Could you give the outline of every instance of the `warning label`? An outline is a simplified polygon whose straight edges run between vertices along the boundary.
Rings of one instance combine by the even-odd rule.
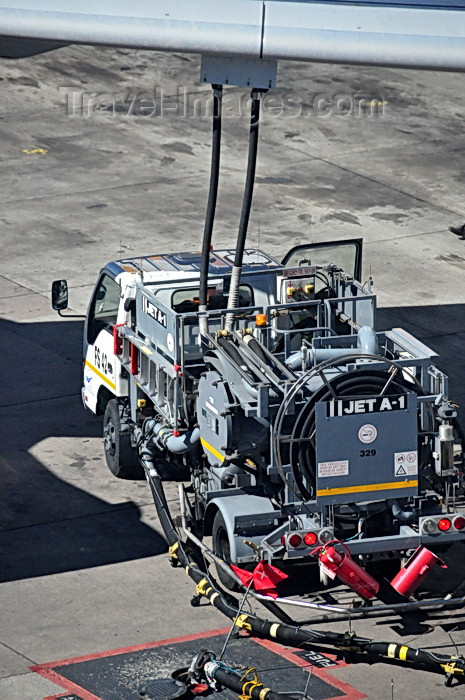
[[[322,462],[318,463],[318,477],[331,477],[347,475],[349,474],[349,460],[342,460],[340,461],[326,462]]]
[[[372,442],[376,439],[377,435],[377,430],[375,426],[371,424],[364,424],[360,429],[358,433],[358,437],[361,442],[368,444]]]
[[[404,477],[418,474],[418,456],[417,451],[409,451],[407,452],[399,452],[394,454],[394,477]]]

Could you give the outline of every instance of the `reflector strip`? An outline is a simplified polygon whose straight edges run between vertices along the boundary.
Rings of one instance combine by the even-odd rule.
[[[86,359],[85,361],[85,365],[91,369],[100,378],[105,382],[115,391],[116,387],[115,383],[112,382],[102,373],[93,365]]]
[[[225,456],[223,455],[219,452],[202,438],[201,437],[200,441],[203,447],[222,462],[226,461],[225,460]]]
[[[279,624],[275,623],[274,622],[271,626],[270,631],[270,633],[269,631],[271,637],[276,638],[279,627]]]
[[[316,495],[320,497],[331,495],[355,493],[386,490],[391,489],[413,488],[418,486],[418,480],[409,480],[407,481],[360,485],[348,487],[330,488],[317,490]]]

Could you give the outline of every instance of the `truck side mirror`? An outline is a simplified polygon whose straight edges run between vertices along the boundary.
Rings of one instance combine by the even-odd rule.
[[[52,286],[51,292],[52,308],[57,311],[62,311],[68,307],[68,287],[67,282],[64,278],[63,280],[57,280],[53,281]]]

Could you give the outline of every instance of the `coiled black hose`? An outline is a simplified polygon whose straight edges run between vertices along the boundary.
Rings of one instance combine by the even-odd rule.
[[[378,396],[386,385],[390,377],[387,371],[378,371],[366,369],[356,371],[337,376],[317,390],[301,410],[294,424],[290,446],[290,460],[294,478],[302,498],[307,500],[313,497],[314,486],[316,477],[316,465],[315,440],[310,438],[314,435],[315,429],[316,412],[315,408],[317,402],[348,397],[365,396]],[[398,394],[405,394],[412,391],[427,394],[419,385],[415,385],[399,376],[391,380],[389,386],[390,392]],[[429,455],[429,450],[423,445],[419,444],[420,462],[420,468],[424,467]],[[431,431],[435,426],[431,425]]]

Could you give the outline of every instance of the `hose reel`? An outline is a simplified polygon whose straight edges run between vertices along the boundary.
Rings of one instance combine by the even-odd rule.
[[[416,381],[407,381],[401,372],[395,374],[396,364],[388,361],[387,369],[372,369],[366,364],[362,368],[328,377],[322,372],[336,365],[340,366],[343,358],[326,361],[299,377],[291,388],[277,415],[275,423],[275,448],[281,476],[298,498],[309,500],[315,497],[316,471],[316,405],[321,402],[327,402],[348,399],[378,397],[382,394],[386,395],[387,387],[389,395],[425,394],[424,388]],[[323,383],[303,404],[297,404],[296,416],[292,414],[293,399],[297,399],[299,392],[303,393],[308,392],[308,381],[318,373]],[[420,436],[418,440],[419,463],[420,469],[427,459],[429,448],[422,444]],[[295,487],[287,480],[283,467],[284,463],[290,465]],[[428,429],[434,430],[433,416],[428,412],[430,425]],[[353,362],[355,357],[345,357]]]

